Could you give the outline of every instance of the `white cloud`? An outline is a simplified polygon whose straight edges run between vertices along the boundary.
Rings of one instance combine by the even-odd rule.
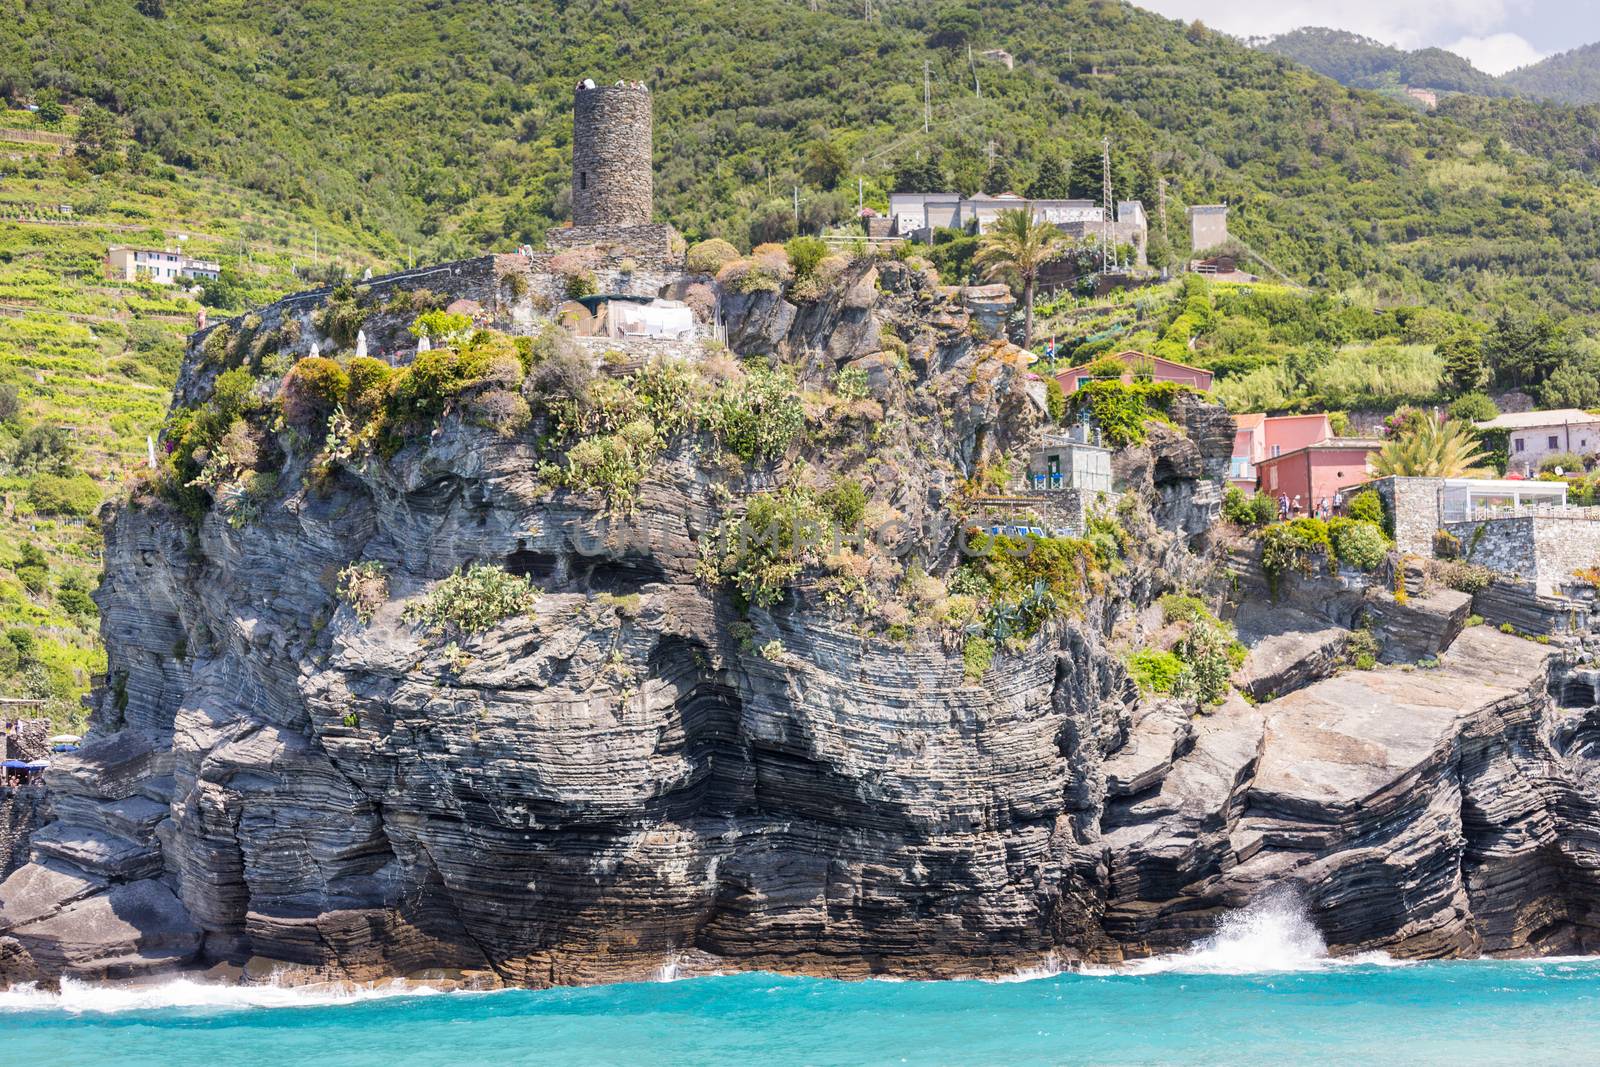
[[[1523,37],[1513,33],[1503,32],[1481,37],[1466,36],[1447,46],[1448,50],[1464,57],[1480,70],[1495,75],[1536,62],[1545,57]]]
[[[1211,0],[1134,0],[1138,5],[1172,18],[1198,19],[1215,28],[1239,36],[1261,36],[1281,33],[1304,26],[1334,26],[1410,49],[1451,40],[1493,40],[1512,19],[1526,11],[1533,0],[1347,0],[1331,5],[1324,0],[1238,0],[1222,6]]]

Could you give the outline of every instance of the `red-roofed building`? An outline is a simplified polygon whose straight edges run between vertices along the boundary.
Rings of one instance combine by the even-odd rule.
[[[1122,362],[1125,368],[1121,381],[1131,382],[1137,372],[1148,371],[1155,382],[1176,382],[1203,392],[1209,390],[1213,376],[1211,371],[1131,350],[1115,354],[1114,358]],[[1083,382],[1095,379],[1086,372],[1090,364],[1085,364],[1057,373],[1057,380],[1066,394],[1074,393]]]

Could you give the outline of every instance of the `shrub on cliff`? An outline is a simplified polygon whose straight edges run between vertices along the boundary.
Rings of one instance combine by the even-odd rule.
[[[1173,684],[1174,695],[1191,697],[1202,705],[1220,704],[1229,691],[1231,673],[1237,660],[1242,661],[1235,651],[1236,642],[1229,628],[1211,619],[1192,622],[1175,647],[1175,653],[1183,665]]]
[[[1381,497],[1375,490],[1367,489],[1358,492],[1351,497],[1346,506],[1346,515],[1352,519],[1373,523],[1381,527],[1385,524],[1385,511]]]
[[[765,608],[779,601],[804,567],[820,564],[829,539],[829,518],[808,490],[789,486],[776,493],[753,496],[744,515],[725,518],[715,537],[703,541],[700,577],[711,582],[730,584],[745,601]]]
[[[406,605],[403,614],[407,620],[422,622],[432,633],[451,632],[464,636],[490,628],[510,617],[525,613],[533,608],[540,592],[529,578],[510,574],[500,567],[484,564],[473,564],[436,582],[426,595]]]
[[[1328,521],[1328,529],[1331,542],[1338,559],[1343,563],[1368,572],[1375,570],[1387,556],[1390,544],[1379,526],[1369,521],[1358,520],[1342,517],[1337,517]]]
[[[712,238],[695,244],[688,249],[686,256],[686,268],[690,273],[715,275],[728,263],[739,258],[738,250],[730,243],[720,238]]]
[[[1276,505],[1270,495],[1264,493],[1246,494],[1236,486],[1231,486],[1225,493],[1222,509],[1223,518],[1240,526],[1252,527],[1269,525],[1277,516]]]
[[[1136,651],[1128,658],[1127,667],[1130,676],[1134,679],[1142,694],[1172,694],[1183,667],[1182,661],[1171,651],[1141,649]]]
[[[472,320],[468,316],[440,310],[430,310],[418,316],[407,330],[417,339],[426,338],[434,344],[449,343],[467,334],[472,329]]]
[[[1064,390],[1057,379],[1052,375],[1045,378],[1046,383],[1047,411],[1052,421],[1059,422],[1065,417],[1069,408],[1069,403]]]
[[[1324,521],[1313,518],[1302,518],[1268,527],[1261,535],[1261,563],[1272,597],[1276,597],[1282,576],[1292,570],[1308,576],[1313,572],[1315,558],[1319,553],[1329,560],[1336,557]]]
[[[1146,435],[1146,423],[1152,420],[1169,423],[1172,404],[1186,388],[1174,382],[1124,382],[1113,380],[1085,382],[1070,398],[1073,412],[1088,410],[1110,443],[1117,446],[1125,446],[1142,442]]]
[[[316,312],[313,320],[321,333],[332,339],[338,347],[347,348],[354,345],[369,311],[363,305],[363,299],[370,291],[366,286],[357,287],[347,282],[334,288],[323,307]]]
[[[785,368],[772,369],[758,365],[749,369],[745,382],[725,384],[710,405],[709,427],[729,450],[750,463],[771,462],[781,458],[804,428],[804,416],[790,372]]]
[[[376,561],[363,561],[348,565],[340,571],[338,578],[338,592],[341,599],[349,605],[362,623],[369,623],[377,610],[388,599],[388,582],[383,563]]]
[[[336,407],[344,401],[350,388],[350,377],[335,361],[322,357],[306,357],[296,362],[284,379],[281,396],[285,420],[290,426],[305,434],[319,434]]]
[[[356,422],[364,421],[382,406],[394,373],[393,369],[383,361],[369,357],[357,357],[350,360],[347,370],[349,384],[344,406]]]
[[[783,247],[796,283],[812,278],[815,274],[818,266],[828,254],[828,245],[819,238],[803,235],[790,238]]]

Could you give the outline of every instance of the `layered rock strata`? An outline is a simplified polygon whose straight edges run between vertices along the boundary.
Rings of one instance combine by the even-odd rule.
[[[781,604],[747,612],[698,573],[704,542],[747,492],[803,472],[798,464],[718,481],[683,443],[663,457],[630,519],[541,481],[537,445],[447,418],[427,440],[312,488],[292,466],[258,519],[233,526],[213,512],[197,526],[152,499],[119,510],[109,530],[101,605],[111,667],[86,745],[50,769],[54,820],[33,835],[31,861],[0,884],[0,978],[107,977],[255,959],[348,978],[459,973],[530,985],[645,977],[664,967],[766,968],[843,976],[994,974],[1044,958],[1109,960],[1186,946],[1260,891],[1290,886],[1304,895],[1332,946],[1418,955],[1579,951],[1595,948],[1600,708],[1552,701],[1550,648],[1475,626],[1462,631],[1454,601],[1417,626],[1438,666],[1339,672],[1335,645],[1369,600],[1359,588],[1291,604],[1311,628],[1258,626],[1254,707],[1236,695],[1209,715],[1172,701],[1141,701],[1108,641],[1167,591],[1219,581],[1211,537],[1232,431],[1225,412],[1184,400],[1174,422],[1117,459],[1132,537],[1118,571],[1076,612],[970,681],[959,649],[933,634],[896,638],[843,616],[803,580]],[[967,311],[911,268],[889,263],[852,268],[827,299],[799,306],[778,293],[728,294],[729,339],[745,351],[780,351],[809,383],[859,366],[883,412],[871,498],[892,510],[931,567],[950,565],[953,533],[946,518],[957,488],[993,451],[1023,447],[1041,423],[1022,362],[973,334]],[[537,607],[454,647],[430,637],[403,609],[433,582],[471,561],[496,562],[541,583]],[[365,622],[334,594],[340,569],[356,559],[385,564],[389,599]],[[1322,645],[1269,662],[1273,637],[1321,630]],[[207,371],[192,353],[179,396],[203,396]],[[1277,610],[1248,575],[1231,584],[1266,617]]]

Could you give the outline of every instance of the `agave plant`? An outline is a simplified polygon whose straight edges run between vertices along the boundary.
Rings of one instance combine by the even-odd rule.
[[[1421,420],[1389,441],[1373,459],[1373,471],[1379,475],[1434,477],[1460,477],[1479,476],[1490,473],[1481,465],[1488,457],[1481,447],[1469,423],[1454,419],[1441,422],[1430,418]]]

